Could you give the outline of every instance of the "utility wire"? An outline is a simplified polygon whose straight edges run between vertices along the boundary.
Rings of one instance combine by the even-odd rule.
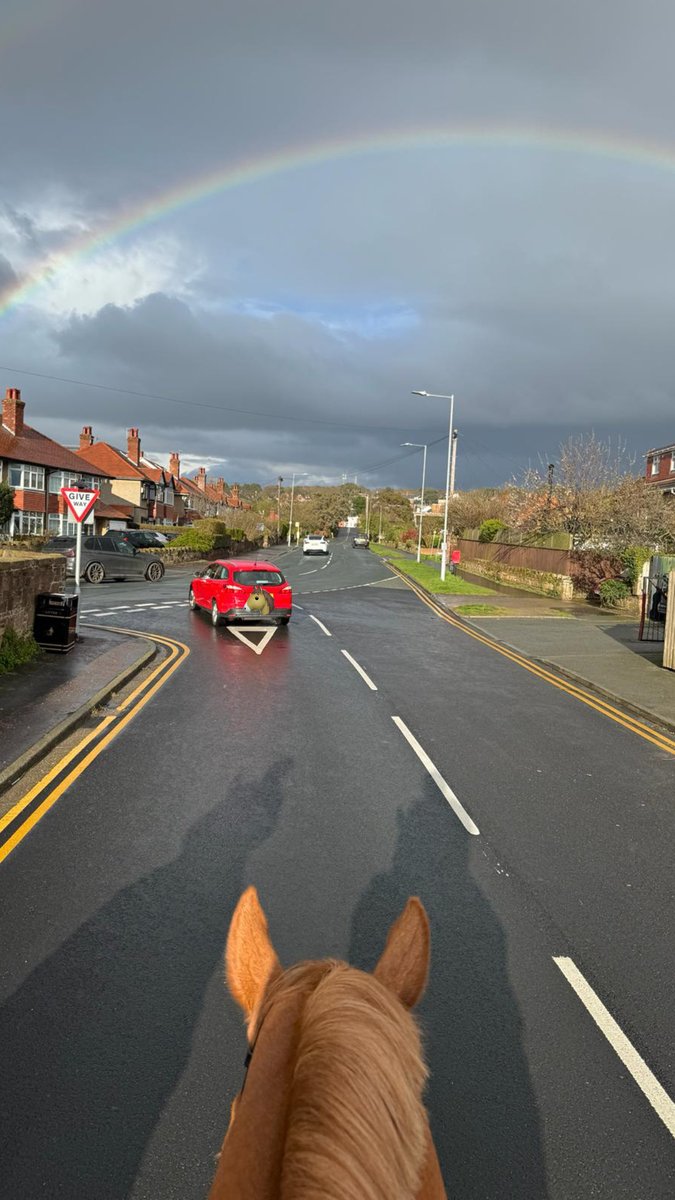
[[[386,432],[409,433],[411,427],[364,426],[323,418],[301,417],[285,413],[279,414],[212,404],[205,402],[186,400],[160,394],[122,388],[6,366],[0,364],[0,370],[35,378],[52,381],[139,398],[147,398],[192,408],[200,408],[218,412],[258,417],[274,421],[325,425],[352,430],[377,433]]]

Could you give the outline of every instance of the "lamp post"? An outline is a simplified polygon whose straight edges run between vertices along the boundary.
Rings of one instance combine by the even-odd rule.
[[[441,580],[445,580],[446,572],[448,521],[448,514],[450,490],[454,416],[454,395],[428,393],[427,391],[413,390],[412,394],[430,398],[442,398],[450,401],[449,422],[448,454],[447,461],[443,535],[441,563]]]
[[[280,542],[280,530],[281,518],[280,514],[281,494],[281,485],[283,482],[283,477],[279,475],[277,481],[277,489],[278,493],[277,498],[277,541]]]
[[[288,539],[288,546],[290,550],[292,539],[292,522],[293,514],[294,496],[295,482],[297,478],[307,475],[307,472],[292,472],[292,483],[289,520]]]
[[[423,467],[420,507],[417,558],[417,563],[421,562],[422,531],[426,472],[427,453],[428,445],[423,444],[406,442],[401,445],[406,446],[421,448],[423,449]]]

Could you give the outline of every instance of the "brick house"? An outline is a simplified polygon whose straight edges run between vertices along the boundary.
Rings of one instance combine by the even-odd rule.
[[[196,517],[232,518],[236,511],[250,510],[251,505],[241,500],[239,489],[235,484],[230,490],[222,477],[212,480],[208,480],[206,467],[200,467],[194,479],[180,474],[180,458],[177,452],[170,456],[170,470],[178,480],[178,489],[183,498],[187,518],[192,521]]]
[[[667,493],[675,495],[675,443],[663,447],[651,449],[646,456],[645,478],[648,483]]]
[[[74,535],[77,529],[60,494],[60,488],[79,481],[104,490],[106,483],[104,470],[26,424],[24,419],[25,405],[19,388],[7,388],[2,404],[2,420],[0,424],[0,479],[14,489],[14,511],[6,531],[11,537],[31,534]],[[85,522],[84,531],[91,534],[99,531],[100,514],[95,511]]]
[[[170,469],[163,468],[142,454],[140,432],[136,427],[128,429],[126,453],[106,442],[94,440],[92,426],[84,426],[80,435],[80,444],[76,455],[102,469],[109,478],[102,500],[109,509],[124,507],[130,514],[130,519],[136,524],[176,525],[184,516],[183,498],[176,490],[176,480]]]

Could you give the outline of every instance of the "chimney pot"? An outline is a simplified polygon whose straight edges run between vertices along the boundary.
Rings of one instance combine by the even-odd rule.
[[[94,441],[92,426],[84,425],[80,435],[80,440],[79,449],[82,451],[87,449],[93,445]]]
[[[128,430],[127,445],[127,453],[129,458],[136,466],[140,466],[141,450],[141,441],[138,427],[133,427]]]
[[[25,405],[21,398],[21,392],[19,388],[8,387],[3,401],[2,414],[2,423],[13,435],[18,436],[22,434],[24,426],[24,413]]]

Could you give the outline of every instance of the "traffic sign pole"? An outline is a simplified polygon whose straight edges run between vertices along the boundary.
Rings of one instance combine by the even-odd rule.
[[[76,638],[79,638],[79,626],[80,618],[79,603],[81,592],[80,580],[81,568],[82,532],[82,524],[78,521],[76,531],[75,573],[75,594],[77,598],[76,621],[75,631],[76,633]]]
[[[75,574],[75,594],[77,598],[76,617],[76,637],[79,637],[79,627],[80,621],[79,602],[81,594],[80,578],[81,574],[82,538],[82,523],[93,508],[100,495],[99,490],[76,485],[73,487],[61,488],[61,494],[68,510],[72,515],[76,523]]]

